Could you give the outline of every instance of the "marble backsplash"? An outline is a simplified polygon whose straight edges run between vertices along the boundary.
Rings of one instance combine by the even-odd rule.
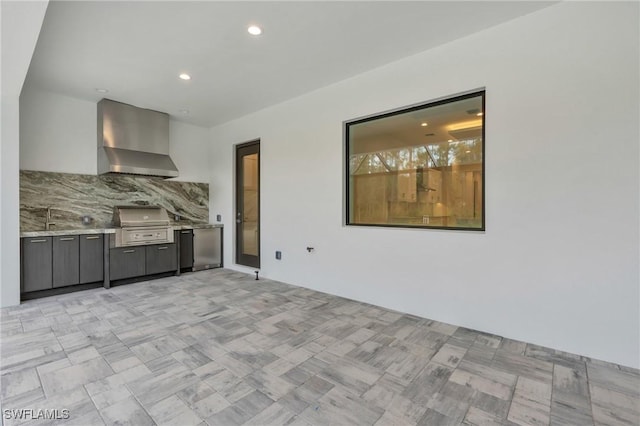
[[[44,229],[47,207],[51,209],[52,230],[96,228],[112,227],[113,207],[121,205],[153,205],[165,208],[172,222],[176,214],[181,216],[181,223],[206,223],[209,219],[209,185],[205,183],[196,183],[164,180],[159,178],[118,175],[85,175],[21,170],[20,175],[20,232],[39,231]],[[83,224],[82,216],[88,216],[92,219],[89,224]]]

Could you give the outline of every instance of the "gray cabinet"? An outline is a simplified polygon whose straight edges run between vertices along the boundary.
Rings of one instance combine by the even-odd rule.
[[[36,238],[22,238],[22,292],[28,292],[48,289],[52,288],[52,237],[38,237]]]
[[[148,275],[155,274],[177,270],[177,261],[176,244],[162,244],[156,245],[146,246],[146,274]]]
[[[53,237],[53,242],[52,259],[53,263],[52,272],[52,282],[54,288],[78,284],[80,283],[79,274],[80,261],[79,244],[79,236],[75,235],[73,236],[59,236]]]
[[[81,284],[103,281],[104,277],[104,244],[103,235],[81,235],[79,244],[80,250],[80,263],[79,276]]]
[[[179,235],[180,241],[180,269],[184,269],[186,268],[191,269],[193,266],[193,230],[181,230]]]
[[[175,243],[143,246],[116,248],[109,249],[109,280],[113,281],[123,279],[169,272],[176,272],[178,267],[178,257],[176,244]]]
[[[145,275],[145,247],[143,246],[134,247],[112,248],[110,251],[110,266],[109,270],[110,274],[110,280],[115,280],[135,277]]]
[[[104,244],[105,240],[103,234],[86,234],[82,235],[69,235],[21,238],[21,292],[25,293],[75,285],[99,282],[105,280],[105,254]],[[142,251],[142,263],[144,269],[144,251]]]

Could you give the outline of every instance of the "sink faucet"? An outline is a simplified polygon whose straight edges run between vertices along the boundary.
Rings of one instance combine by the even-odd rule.
[[[55,225],[55,223],[51,222],[51,207],[47,207],[46,214],[45,229],[46,231],[50,230],[50,226],[53,225]]]

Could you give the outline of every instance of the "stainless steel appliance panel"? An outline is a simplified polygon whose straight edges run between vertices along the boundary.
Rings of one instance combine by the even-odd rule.
[[[165,208],[154,206],[115,206],[114,208],[113,221],[115,226],[127,227],[154,226],[164,226],[168,227],[170,223],[168,215]]]
[[[212,268],[221,267],[222,265],[222,228],[211,228],[207,229],[193,229],[193,244],[194,258],[193,271]]]
[[[117,227],[115,231],[115,247],[121,247],[165,243],[173,243],[174,239],[174,234],[166,211],[164,208],[153,206],[116,206],[114,209],[113,224]]]
[[[151,227],[147,228],[122,228],[116,229],[116,247],[134,246],[150,244],[173,243],[173,233],[172,228],[158,228]]]

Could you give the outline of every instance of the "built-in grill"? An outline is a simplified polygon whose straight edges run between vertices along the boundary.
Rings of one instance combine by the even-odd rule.
[[[114,206],[113,222],[116,227],[115,238],[115,247],[121,247],[168,243],[173,243],[174,239],[173,232],[167,212],[164,208],[153,206]]]

